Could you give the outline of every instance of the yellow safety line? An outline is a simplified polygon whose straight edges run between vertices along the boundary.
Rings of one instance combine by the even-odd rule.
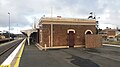
[[[10,67],[10,65],[3,65],[1,66],[0,67]]]
[[[22,55],[25,44],[25,42],[24,42],[21,49],[17,59],[15,64],[14,67],[19,67],[19,63]]]

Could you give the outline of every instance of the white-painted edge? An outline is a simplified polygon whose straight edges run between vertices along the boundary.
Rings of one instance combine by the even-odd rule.
[[[69,33],[69,31],[73,31],[75,34],[75,30],[73,29],[69,29],[68,28],[67,33]]]
[[[119,47],[120,47],[120,45],[114,45],[108,44],[104,44],[102,45],[108,46]]]
[[[88,30],[85,31],[85,35],[88,31],[90,31],[92,35],[94,33],[92,31],[88,29]]]
[[[19,51],[22,46],[22,45],[26,39],[26,37],[19,45],[8,57],[1,65],[1,66],[4,65],[10,65],[13,60],[14,59],[16,55]]]

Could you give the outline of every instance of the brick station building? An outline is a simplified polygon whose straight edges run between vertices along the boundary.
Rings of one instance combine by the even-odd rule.
[[[55,17],[57,18],[53,17],[55,18],[51,17],[42,17],[39,22],[39,27],[40,27],[38,31],[39,35],[39,39],[38,40],[39,46],[44,47],[45,47],[45,45],[50,48],[51,47],[69,47],[67,48],[72,47],[85,47],[86,43],[85,42],[86,38],[85,40],[87,34],[96,35],[96,20],[92,19],[83,19],[73,18],[69,18]],[[98,45],[101,45],[101,43],[100,41]],[[95,38],[94,40],[92,40],[94,43]],[[87,40],[89,40],[88,37]],[[87,42],[90,43],[90,42],[91,41]],[[100,38],[99,36],[98,38]]]

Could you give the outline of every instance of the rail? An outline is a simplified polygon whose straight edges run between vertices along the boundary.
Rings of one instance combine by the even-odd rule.
[[[0,56],[1,56],[12,48],[16,46],[14,45],[12,45],[12,46],[8,48],[1,52],[0,51]]]

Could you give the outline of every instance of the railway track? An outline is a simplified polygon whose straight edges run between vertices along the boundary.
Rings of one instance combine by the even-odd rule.
[[[17,40],[19,41],[16,41],[7,45],[0,47],[0,64],[13,52],[16,47],[20,44],[22,40]]]
[[[1,56],[8,51],[14,47],[18,45],[14,45],[10,46],[10,47],[6,49],[1,52],[0,51],[0,56]]]

